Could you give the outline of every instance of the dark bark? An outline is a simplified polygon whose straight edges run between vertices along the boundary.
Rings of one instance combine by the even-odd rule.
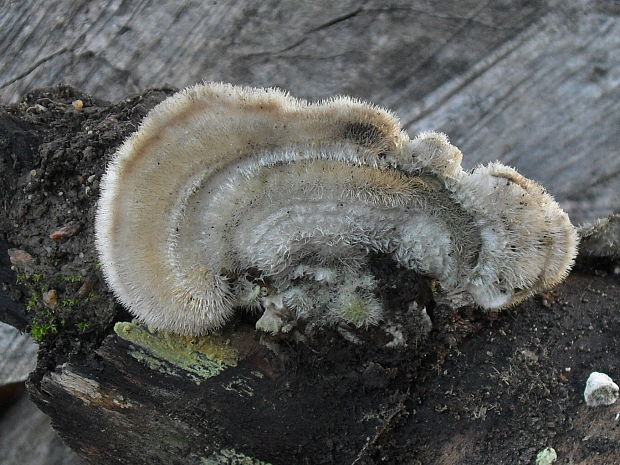
[[[41,340],[38,365],[28,384],[31,397],[49,416],[64,440],[89,463],[168,464],[272,463],[279,464],[451,463],[483,465],[529,463],[544,446],[552,445],[564,459],[583,464],[614,463],[620,453],[620,433],[613,423],[617,407],[587,409],[582,400],[583,385],[590,371],[603,371],[618,379],[615,350],[620,332],[618,265],[614,256],[590,257],[559,288],[499,314],[484,314],[471,307],[456,309],[435,302],[426,282],[411,274],[393,271],[379,256],[374,266],[383,271],[382,294],[390,307],[384,324],[367,330],[326,328],[318,332],[299,330],[283,338],[263,337],[251,328],[256,316],[240,314],[220,336],[192,340],[151,333],[125,322],[131,318],[113,299],[100,276],[91,237],[97,184],[107,158],[154,104],[172,91],[150,90],[115,105],[102,102],[67,87],[33,91],[20,105],[1,108],[0,124],[8,134],[20,134],[27,144],[5,146],[0,157],[3,213],[0,222],[3,240],[31,254],[33,261],[17,266],[17,275],[3,285],[4,298],[17,302],[22,317]],[[51,233],[67,223],[82,225],[74,235],[63,240],[50,239]],[[424,339],[419,309],[425,307],[433,318],[433,331]],[[40,299],[45,288],[57,290],[59,304],[52,309]],[[404,343],[387,326],[396,321]],[[71,104],[78,98],[85,103],[80,111]],[[14,274],[4,262],[2,273]]]

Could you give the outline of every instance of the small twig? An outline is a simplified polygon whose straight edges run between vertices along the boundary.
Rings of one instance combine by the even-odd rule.
[[[16,76],[1,84],[0,85],[0,89],[7,87],[12,84],[28,75],[41,65],[57,56],[69,51],[68,47],[64,47],[51,54],[44,57],[36,62],[24,71]]]

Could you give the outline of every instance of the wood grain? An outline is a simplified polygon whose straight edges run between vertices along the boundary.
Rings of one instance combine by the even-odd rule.
[[[147,87],[168,84],[179,87],[203,80],[217,80],[261,86],[280,86],[301,97],[320,98],[346,93],[393,109],[413,134],[421,129],[437,129],[447,132],[464,153],[467,167],[479,162],[500,159],[547,186],[577,222],[603,216],[620,209],[617,145],[620,126],[620,9],[616,3],[599,0],[492,2],[478,0],[433,2],[325,1],[205,2],[111,1],[98,2],[59,0],[51,1],[6,2],[0,13],[0,99],[16,102],[24,92],[38,86],[65,82],[114,102]]]
[[[16,328],[0,322],[0,386],[23,382],[26,380],[30,372],[34,369],[36,362],[36,358],[37,346],[29,335],[21,334]]]

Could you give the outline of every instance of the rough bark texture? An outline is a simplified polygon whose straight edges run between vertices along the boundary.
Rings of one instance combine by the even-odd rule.
[[[303,330],[283,338],[263,337],[251,328],[258,316],[240,314],[221,336],[192,340],[151,333],[128,322],[130,318],[114,300],[101,278],[92,241],[92,227],[99,178],[115,146],[131,131],[151,107],[173,91],[152,90],[113,105],[63,86],[33,91],[18,105],[0,108],[0,128],[4,133],[0,181],[5,187],[0,202],[4,207],[0,222],[4,242],[21,261],[14,265],[14,280],[3,284],[4,297],[17,305],[2,309],[5,317],[24,322],[41,343],[37,368],[29,380],[30,397],[52,418],[53,425],[82,458],[93,464],[199,464],[254,463],[287,464],[457,463],[477,465],[529,463],[541,448],[551,444],[565,460],[583,464],[614,463],[620,453],[620,438],[614,422],[617,406],[589,410],[582,403],[583,384],[591,370],[603,371],[618,379],[615,352],[620,332],[618,267],[617,254],[592,255],[559,289],[498,315],[481,314],[473,306],[454,309],[436,302],[427,283],[409,272],[399,271],[379,256],[373,261],[389,309],[384,324],[367,331],[343,328],[307,333]],[[431,316],[434,328],[427,338],[420,338],[420,310],[424,306]],[[615,237],[615,219],[604,233],[590,233],[592,239]],[[42,298],[53,289],[57,299]],[[60,229],[71,232],[58,239]]]
[[[300,97],[323,98],[338,94],[352,95],[393,109],[411,133],[431,128],[445,131],[466,154],[464,165],[471,167],[480,162],[501,159],[550,188],[577,222],[604,216],[620,208],[617,178],[620,168],[616,137],[620,124],[620,8],[616,2],[604,0],[458,1],[423,2],[344,1],[335,2],[260,1],[205,2],[115,1],[56,0],[52,1],[6,2],[0,13],[0,99],[16,102],[23,93],[37,86],[67,82],[111,102],[142,89],[167,83],[180,87],[205,79],[264,86],[279,86]]]
[[[436,319],[437,332],[419,350],[389,349],[370,335],[363,335],[363,348],[349,342],[339,334],[327,331],[310,343],[271,342],[268,349],[250,327],[237,326],[224,347],[241,354],[239,361],[214,375],[208,360],[187,370],[178,366],[174,345],[167,341],[166,353],[154,351],[142,340],[126,335],[141,329],[117,324],[118,335],[109,336],[96,352],[95,361],[62,364],[31,383],[34,400],[49,414],[66,441],[91,463],[168,464],[236,463],[307,464],[511,464],[530,463],[539,449],[552,444],[566,463],[617,463],[620,456],[620,436],[614,424],[618,408],[589,409],[582,404],[581,393],[587,372],[593,365],[614,371],[614,346],[617,342],[618,316],[613,314],[620,290],[614,279],[575,274],[558,293],[556,303],[545,306],[540,302],[531,302],[493,322],[470,313],[452,313],[447,320]],[[583,304],[583,288],[596,297],[592,304]],[[595,306],[598,317],[585,329],[591,317],[583,316]]]

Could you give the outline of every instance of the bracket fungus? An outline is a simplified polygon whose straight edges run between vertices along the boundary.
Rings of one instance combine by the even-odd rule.
[[[220,327],[238,306],[265,309],[256,327],[269,332],[286,331],[288,321],[300,318],[316,324],[344,321],[361,327],[380,321],[384,305],[377,296],[377,280],[369,268],[369,254],[389,254],[397,264],[438,280],[445,291],[470,295],[474,302],[485,308],[505,308],[563,280],[575,259],[577,235],[566,214],[541,186],[496,161],[467,173],[461,167],[461,152],[440,132],[424,132],[411,140],[390,112],[343,96],[311,104],[278,90],[209,83],[186,88],[157,105],[115,154],[104,175],[96,219],[96,243],[107,282],[124,305],[141,321],[154,328],[185,334],[201,334]]]

